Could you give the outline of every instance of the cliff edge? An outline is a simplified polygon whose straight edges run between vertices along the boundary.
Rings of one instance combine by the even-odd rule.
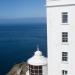
[[[12,69],[5,75],[26,75],[26,73],[28,70],[28,64],[26,62],[22,62],[22,63],[17,64],[12,67]]]

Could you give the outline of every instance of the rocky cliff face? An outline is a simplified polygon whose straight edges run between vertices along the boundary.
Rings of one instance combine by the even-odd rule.
[[[12,69],[5,75],[26,75],[26,73],[28,70],[28,64],[26,62],[22,62],[22,63],[17,64],[12,67]]]

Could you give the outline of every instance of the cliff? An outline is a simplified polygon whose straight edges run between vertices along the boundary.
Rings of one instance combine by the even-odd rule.
[[[17,64],[12,67],[12,69],[5,75],[26,75],[26,73],[28,70],[28,64],[26,62],[22,62],[22,63]]]

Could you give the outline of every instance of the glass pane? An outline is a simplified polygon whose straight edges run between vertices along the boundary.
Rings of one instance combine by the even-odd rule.
[[[62,70],[62,75],[68,75],[68,71],[66,70]]]
[[[68,13],[67,12],[63,12],[62,15],[62,23],[68,23]]]
[[[31,65],[32,70],[33,68],[35,67]]]
[[[62,61],[67,61],[67,57],[62,57]]]
[[[43,74],[38,74],[41,75]]]
[[[62,42],[68,42],[68,32],[62,32]]]
[[[69,54],[66,52],[62,52],[62,56],[67,56]]]
[[[36,75],[33,73],[29,74],[32,75]]]
[[[39,70],[39,73],[42,73],[42,70]]]
[[[42,69],[42,66],[39,66],[39,69]]]
[[[34,66],[34,69],[38,69],[40,67],[38,66]]]
[[[31,73],[35,73],[35,71],[31,69]]]
[[[35,75],[40,75],[37,73],[35,73]]]
[[[35,73],[39,73],[39,71],[37,70],[35,70]]]

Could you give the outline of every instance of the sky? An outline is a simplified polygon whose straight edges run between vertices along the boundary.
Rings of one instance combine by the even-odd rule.
[[[45,17],[46,13],[45,8],[45,1],[47,0],[0,0],[0,19],[10,19],[23,18],[32,18],[33,17],[38,18]]]

